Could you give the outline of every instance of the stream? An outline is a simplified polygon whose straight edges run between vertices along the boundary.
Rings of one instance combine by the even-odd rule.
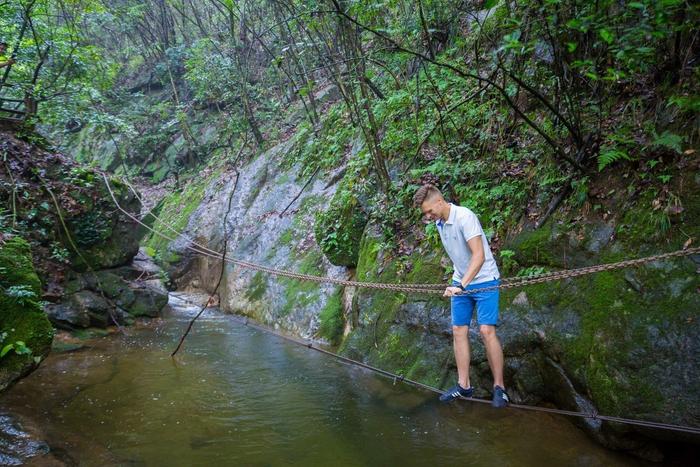
[[[547,465],[590,466],[633,465],[631,459],[600,447],[563,417],[548,414],[494,409],[487,405],[467,402],[439,403],[436,395],[336,360],[245,325],[212,307],[200,317],[175,360],[169,355],[197,308],[183,306],[176,293],[170,296],[171,309],[164,316],[126,328],[126,333],[90,339],[83,348],[49,355],[40,368],[0,396],[1,412],[13,415],[28,432],[38,432],[51,449],[49,456],[32,458],[36,465],[246,465],[261,466],[284,465],[467,465],[535,466]]]

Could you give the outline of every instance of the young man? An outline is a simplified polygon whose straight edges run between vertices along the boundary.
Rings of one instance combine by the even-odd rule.
[[[451,284],[445,289],[444,296],[451,296],[451,310],[454,351],[458,372],[458,383],[439,397],[444,403],[460,397],[471,397],[474,389],[470,384],[469,376],[470,350],[468,334],[474,308],[477,307],[477,320],[494,380],[492,406],[497,407],[505,407],[509,402],[503,379],[503,355],[501,345],[495,331],[498,321],[499,289],[494,289],[482,292],[461,294],[462,291],[498,285],[500,276],[497,266],[480,223],[475,214],[467,208],[446,202],[439,190],[431,184],[425,184],[417,190],[414,196],[414,202],[428,219],[435,220],[442,243],[453,263],[454,271]]]

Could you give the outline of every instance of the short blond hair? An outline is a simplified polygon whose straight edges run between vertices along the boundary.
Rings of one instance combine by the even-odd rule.
[[[425,200],[433,198],[438,195],[442,195],[439,189],[430,183],[426,183],[419,188],[416,192],[413,197],[413,202],[416,207],[420,207]]]

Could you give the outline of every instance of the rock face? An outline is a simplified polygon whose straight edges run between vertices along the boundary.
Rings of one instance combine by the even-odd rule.
[[[122,267],[82,273],[72,273],[66,284],[64,295],[60,303],[54,303],[46,305],[46,311],[51,321],[59,328],[70,329],[93,327],[106,327],[115,323],[128,324],[132,322],[134,317],[146,316],[151,317],[158,317],[168,302],[168,292],[159,278],[162,272],[141,249],[130,264]]]
[[[514,402],[551,405],[566,409],[693,426],[700,426],[700,350],[698,257],[688,257],[501,292],[501,324],[499,331],[506,356],[506,383]],[[222,249],[224,232],[231,234],[226,255],[286,270],[365,281],[430,283],[446,282],[443,251],[421,247],[413,252],[409,268],[385,257],[377,227],[370,222],[364,228],[354,269],[331,265],[312,235],[315,213],[330,207],[339,179],[334,173],[312,182],[282,218],[277,215],[299,192],[305,180],[297,180],[295,169],[282,170],[278,160],[292,145],[288,141],[268,151],[243,167],[228,217],[228,203],[235,176],[221,172],[199,189],[201,202],[192,208],[182,226],[186,236],[215,251]],[[282,278],[227,264],[219,291],[223,308],[305,337],[314,337],[338,344],[341,353],[439,387],[447,387],[456,379],[448,302],[442,298],[364,289],[354,290]],[[519,267],[573,268],[673,250],[684,242],[674,238],[669,246],[653,242],[654,227],[638,221],[642,216],[629,211],[612,220],[593,215],[572,232],[568,213],[556,214],[539,229],[521,221],[503,247],[512,250]],[[651,459],[661,458],[657,443],[669,440],[669,433],[582,419],[575,421],[601,443]],[[165,256],[172,259],[170,272],[179,288],[212,291],[222,270],[219,260],[191,254],[186,238],[169,245]],[[472,329],[472,381],[480,398],[490,396],[491,373],[477,329]],[[684,232],[693,237],[700,237],[698,186],[684,196],[696,203],[686,206]],[[699,439],[672,434],[674,441],[698,443]]]
[[[700,326],[697,320],[700,302],[698,270],[700,259],[698,255],[626,269],[501,291],[501,325],[498,333],[504,346],[506,383],[513,401],[527,404],[551,404],[564,409],[691,426],[700,425]],[[405,376],[442,387],[450,385],[456,377],[449,322],[449,304],[437,299],[363,289],[356,291],[352,314],[346,318],[357,323],[340,348],[342,352]],[[507,242],[506,247],[514,251],[521,265],[547,264],[557,269],[581,267],[655,253],[655,245],[623,236],[612,242],[612,226],[592,221],[575,234],[569,233],[564,219],[555,218],[539,229],[526,228]],[[368,228],[363,239],[357,271],[357,280],[383,282],[435,282],[444,273],[438,257],[418,251],[410,273],[401,278],[394,263],[383,261],[378,235]],[[677,441],[700,443],[698,438],[660,430],[639,429],[628,425],[615,425],[582,418],[576,421],[602,444],[650,459],[662,458],[656,442]],[[471,381],[480,397],[490,397],[491,373],[477,329],[471,329],[472,355]],[[629,245],[636,243],[636,253]]]
[[[33,370],[49,352],[53,336],[53,329],[38,302],[41,292],[40,282],[33,268],[29,244],[20,237],[13,237],[0,246],[0,348],[7,351],[0,359],[0,392],[16,380]]]
[[[228,201],[235,183],[235,174],[222,173],[214,177],[202,191],[202,201],[191,214],[184,230],[188,237],[215,251],[222,251],[224,231],[229,235],[227,257],[248,260],[282,269],[289,269],[311,274],[347,278],[349,274],[347,268],[332,265],[323,254],[315,241],[312,228],[316,212],[325,209],[326,200],[333,196],[336,187],[316,178],[302,191],[306,180],[297,178],[297,169],[285,169],[281,167],[282,156],[292,148],[293,141],[287,141],[260,155],[241,169],[230,211],[227,216]],[[269,275],[227,264],[219,291],[221,307],[226,310],[251,316],[263,322],[271,323],[305,337],[317,335],[321,321],[319,310],[328,309],[325,315],[329,321],[339,316],[340,301],[331,299],[339,294],[339,288],[326,284],[317,284]],[[181,259],[168,273],[179,288],[213,291],[221,272],[220,260],[194,255],[187,248],[189,241],[181,239],[168,246],[168,256]],[[301,192],[300,196],[280,218],[280,212]],[[326,326],[335,332],[336,326]]]

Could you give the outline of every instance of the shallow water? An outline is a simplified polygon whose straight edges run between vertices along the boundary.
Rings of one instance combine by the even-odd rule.
[[[39,368],[0,397],[0,407],[19,416],[23,423],[38,426],[54,452],[81,465],[349,465],[496,465],[507,466],[550,465],[585,466],[633,465],[630,460],[596,445],[565,419],[558,416],[512,410],[496,410],[487,405],[465,402],[439,404],[436,395],[383,377],[246,326],[214,309],[206,311],[199,319],[175,361],[169,355],[195,309],[176,308],[161,319],[127,329],[128,336],[117,335],[91,340],[87,349],[50,355]]]

